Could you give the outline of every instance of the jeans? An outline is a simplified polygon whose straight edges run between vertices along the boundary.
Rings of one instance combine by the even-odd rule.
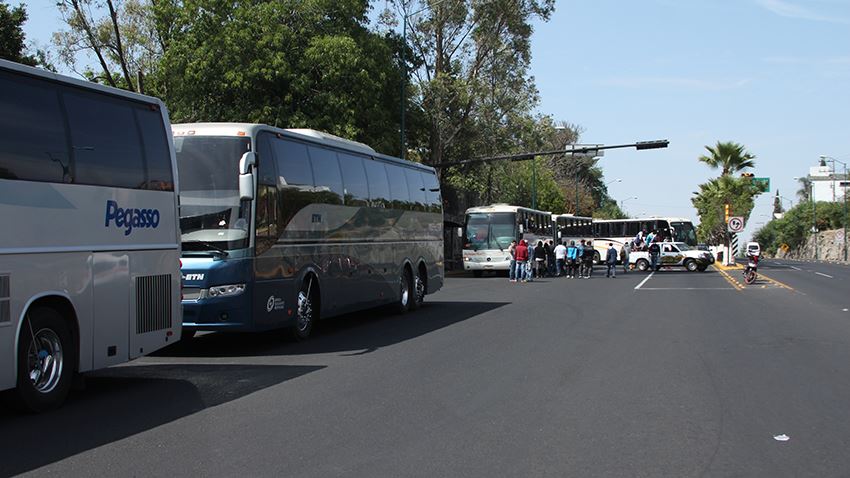
[[[623,267],[624,269],[624,273],[627,273],[629,268],[629,257],[627,256],[626,255],[622,262]]]
[[[525,271],[526,261],[521,261],[517,260],[515,263],[516,268],[515,273],[515,279],[519,281],[520,280],[525,280]]]
[[[516,268],[516,260],[512,259],[511,259],[509,263],[509,279],[511,280],[515,280],[516,278],[515,270]]]
[[[565,260],[563,259],[557,259],[556,262],[557,266],[557,270],[556,275],[560,277],[560,276],[564,275],[565,271]]]
[[[584,273],[585,277],[590,278],[592,274],[593,270],[593,260],[592,259],[584,261]]]
[[[651,253],[650,257],[651,263],[650,268],[653,272],[657,269],[658,265],[658,258],[659,256],[657,254],[653,255]]]
[[[616,277],[616,263],[607,263],[607,268],[606,277]]]

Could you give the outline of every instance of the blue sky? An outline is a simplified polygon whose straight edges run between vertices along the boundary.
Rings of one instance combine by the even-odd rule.
[[[583,126],[583,142],[613,144],[655,139],[670,139],[669,149],[637,152],[633,150],[610,150],[601,162],[608,180],[624,179],[608,187],[617,200],[638,196],[625,204],[631,214],[674,215],[698,219],[689,201],[698,184],[717,174],[696,161],[706,144],[730,140],[743,143],[757,158],[756,176],[771,177],[771,194],[759,196],[748,229],[749,233],[772,212],[772,197],[777,187],[785,197],[795,199],[796,185],[792,177],[804,175],[822,153],[848,162],[850,155],[850,0],[560,0],[551,21],[534,25],[532,70],[541,96],[539,112]],[[53,0],[31,0],[27,2],[30,21],[24,26],[28,40],[45,46],[60,23]]]
[[[583,142],[612,144],[664,138],[671,141],[669,149],[645,151],[623,150],[609,151],[601,162],[608,180],[624,179],[608,187],[615,198],[639,197],[626,202],[626,209],[633,214],[679,215],[698,219],[689,201],[696,185],[718,174],[695,160],[708,144],[730,140],[742,143],[756,156],[756,176],[771,177],[771,193],[758,197],[748,229],[748,233],[771,213],[773,193],[778,188],[783,196],[794,199],[797,188],[793,176],[804,176],[822,153],[848,162],[850,153],[850,2],[839,0],[646,0],[640,2],[607,0],[559,1],[551,21],[535,25],[532,71],[541,95],[540,111],[584,126]]]

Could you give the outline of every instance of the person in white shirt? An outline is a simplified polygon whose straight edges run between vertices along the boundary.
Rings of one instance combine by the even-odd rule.
[[[564,274],[566,261],[567,249],[565,245],[561,241],[554,249],[555,258],[556,258],[557,271],[556,275],[559,277]]]

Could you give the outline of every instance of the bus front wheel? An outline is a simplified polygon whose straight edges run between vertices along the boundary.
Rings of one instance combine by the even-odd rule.
[[[56,408],[62,404],[67,397],[73,383],[74,366],[76,358],[76,354],[70,330],[66,322],[58,312],[51,308],[39,307],[29,312],[21,329],[18,348],[17,387],[14,391],[13,401],[17,408],[34,413],[41,412]]]
[[[317,318],[316,301],[316,291],[313,276],[309,276],[302,285],[297,297],[296,322],[292,330],[292,334],[295,340],[301,341],[307,339],[311,333]]]
[[[395,308],[397,313],[401,314],[407,312],[411,307],[411,303],[414,299],[413,297],[414,293],[412,285],[413,284],[412,275],[409,269],[405,268],[402,272],[399,282],[400,284],[399,297],[397,300]]]

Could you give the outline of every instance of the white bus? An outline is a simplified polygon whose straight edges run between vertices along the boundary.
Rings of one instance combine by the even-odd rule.
[[[180,333],[180,301],[179,244],[175,164],[167,112],[160,100],[66,77],[0,60],[0,224],[0,353],[0,390],[24,409],[39,411],[58,406],[68,395],[74,374],[122,363],[175,342]]]
[[[467,209],[465,216],[463,257],[464,269],[473,272],[474,277],[480,277],[484,271],[508,271],[510,263],[509,247],[511,240],[526,239],[531,247],[539,241],[555,240],[554,225],[551,213],[518,206],[503,204],[494,204],[489,206],[474,207]]]
[[[596,250],[596,262],[605,255],[609,243],[613,243],[615,248],[619,251],[625,243],[633,240],[642,230],[646,233],[655,232],[670,241],[684,243],[694,248],[697,244],[696,231],[692,223],[689,219],[673,217],[653,217],[644,218],[605,220],[594,220],[593,224],[595,241],[594,246]]]
[[[318,319],[392,303],[401,312],[421,306],[426,294],[437,292],[443,284],[443,249],[442,204],[439,182],[433,168],[376,153],[371,147],[314,130],[286,130],[259,124],[211,123],[172,125],[181,184],[180,194],[184,284],[183,321],[185,339],[197,331],[257,331],[290,327],[296,339],[306,339]]]
[[[571,241],[578,245],[582,240],[593,242],[593,219],[590,217],[583,217],[570,214],[552,215],[555,223],[557,241],[569,246]]]

